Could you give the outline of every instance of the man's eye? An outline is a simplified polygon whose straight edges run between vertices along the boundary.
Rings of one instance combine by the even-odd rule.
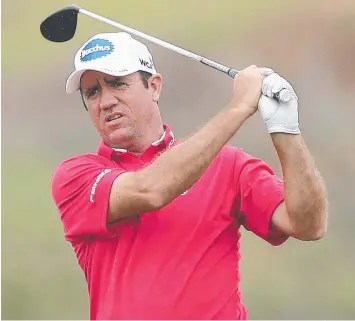
[[[92,88],[94,89],[89,89],[87,92],[87,97],[88,99],[92,99],[99,91],[99,89],[97,88]]]
[[[122,87],[126,85],[126,83],[122,82],[112,82],[111,85],[113,87],[117,87],[115,88],[119,87]]]

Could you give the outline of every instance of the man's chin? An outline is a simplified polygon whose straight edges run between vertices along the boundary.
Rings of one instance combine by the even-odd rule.
[[[107,144],[114,148],[126,148],[126,147],[131,139],[131,134],[130,136],[126,129],[117,129],[114,131],[109,135],[108,134]]]

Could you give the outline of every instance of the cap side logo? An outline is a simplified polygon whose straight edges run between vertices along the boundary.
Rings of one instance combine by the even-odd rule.
[[[140,58],[139,58],[141,65],[146,67],[150,69],[153,69],[154,66],[153,61],[149,56],[149,62],[144,59]]]
[[[98,38],[89,42],[83,49],[81,53],[80,58],[81,62],[86,62],[104,57],[112,53],[114,49],[114,46],[109,40]]]

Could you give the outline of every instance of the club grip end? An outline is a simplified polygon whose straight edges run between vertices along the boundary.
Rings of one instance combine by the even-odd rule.
[[[282,89],[281,91],[274,96],[274,98],[280,102],[285,103],[289,102],[293,97],[293,92],[287,89]]]

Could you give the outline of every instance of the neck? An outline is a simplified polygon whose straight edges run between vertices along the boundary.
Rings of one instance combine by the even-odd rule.
[[[113,149],[118,150],[126,150],[132,153],[139,155],[141,154],[149,147],[154,143],[160,140],[163,136],[164,132],[164,128],[162,124],[158,128],[157,126],[158,130],[151,130],[147,132],[144,136],[140,137],[138,137],[132,142],[123,147],[123,146],[114,145],[112,144],[107,144],[113,148]]]

